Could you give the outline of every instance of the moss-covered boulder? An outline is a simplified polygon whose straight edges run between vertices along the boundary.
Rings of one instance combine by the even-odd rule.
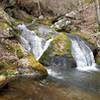
[[[51,43],[51,44],[48,49],[47,49],[43,55],[40,59],[40,62],[45,65],[51,66],[52,64],[52,66],[55,65],[64,66],[69,67],[67,68],[74,67],[75,66],[75,62],[71,54],[71,48],[70,50],[71,43],[69,39],[65,33],[59,33],[61,34],[57,35]]]
[[[18,67],[19,75],[26,76],[30,76],[37,79],[40,78],[46,77],[47,76],[47,72],[43,65],[41,64],[37,61],[36,60],[32,54],[29,54],[27,55],[21,59],[19,60]]]

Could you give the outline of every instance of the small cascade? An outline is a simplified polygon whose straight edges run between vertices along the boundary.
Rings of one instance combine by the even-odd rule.
[[[82,40],[77,36],[70,36],[70,39],[72,43],[71,50],[72,50],[72,54],[74,58],[76,61],[77,65],[77,69],[84,71],[94,70],[95,72],[97,70],[95,61],[93,53],[89,46]]]
[[[38,36],[37,36],[35,32],[31,31],[23,24],[21,25],[19,25],[17,26],[20,31],[21,29],[22,33],[20,37],[21,41],[21,42],[24,48],[28,51],[33,53],[37,61],[38,60],[39,60],[42,55],[48,47],[53,39],[50,39],[46,41],[45,42],[44,44],[43,41],[44,43],[44,39]]]

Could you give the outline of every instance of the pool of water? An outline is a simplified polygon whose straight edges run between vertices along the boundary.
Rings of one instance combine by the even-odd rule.
[[[100,100],[100,72],[85,72],[79,71],[75,69],[73,69],[65,70],[67,69],[62,67],[58,68],[54,67],[50,67],[54,72],[50,74],[47,78],[47,79],[39,81],[35,81],[31,78],[27,77],[21,78],[17,78],[17,79],[12,81],[2,89],[0,91],[0,100]],[[56,74],[56,75],[54,74],[55,72]],[[57,74],[58,73],[60,74]]]

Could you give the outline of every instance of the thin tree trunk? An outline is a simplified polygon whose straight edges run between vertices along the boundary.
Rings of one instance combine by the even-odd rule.
[[[99,2],[100,4],[99,0],[93,0],[95,1],[96,13],[97,20],[99,27],[100,25],[100,7]]]
[[[39,16],[43,15],[41,14],[41,10],[40,1],[38,0],[38,4]]]

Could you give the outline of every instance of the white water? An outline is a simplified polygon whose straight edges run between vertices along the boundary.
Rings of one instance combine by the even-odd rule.
[[[49,68],[47,68],[48,74],[53,77],[59,79],[63,79],[65,77],[63,77],[61,72],[57,72]]]
[[[92,50],[91,50],[87,44],[77,36],[73,37],[70,38],[72,43],[72,54],[73,56],[76,61],[77,65],[77,69],[83,71],[89,71],[94,70],[92,71],[97,71],[96,65]]]
[[[20,37],[21,38],[21,42],[24,48],[28,51],[33,53],[37,61],[38,60],[39,60],[42,55],[48,47],[53,39],[50,39],[48,40],[44,43],[43,44],[44,39],[38,36],[32,31],[31,31],[23,24],[21,25],[16,26],[18,27],[18,29],[22,31],[22,33]]]

